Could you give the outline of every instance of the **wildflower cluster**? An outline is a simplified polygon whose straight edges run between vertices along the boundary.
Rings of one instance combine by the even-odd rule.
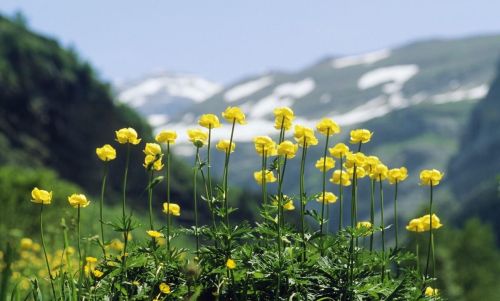
[[[430,287],[435,279],[434,240],[433,231],[443,226],[433,210],[433,190],[444,177],[438,170],[423,170],[420,175],[421,185],[430,187],[429,213],[408,223],[406,230],[417,233],[430,232],[425,272],[421,273],[416,256],[398,243],[398,186],[408,178],[406,167],[390,168],[379,158],[362,152],[362,148],[372,140],[374,134],[365,128],[350,131],[350,146],[341,142],[331,143],[342,129],[333,119],[323,118],[313,127],[294,123],[295,117],[291,108],[283,107],[274,109],[276,137],[256,136],[253,140],[256,154],[261,160],[261,166],[256,170],[248,172],[260,187],[262,196],[259,205],[261,218],[252,225],[246,221],[235,223],[229,217],[237,209],[231,207],[232,195],[229,186],[231,154],[238,150],[235,140],[239,127],[247,124],[245,115],[239,107],[228,107],[221,115],[231,129],[229,137],[215,142],[215,149],[224,154],[224,166],[220,182],[212,179],[211,164],[212,132],[223,126],[216,114],[204,114],[199,119],[199,128],[189,129],[186,134],[196,151],[193,166],[193,192],[191,200],[171,200],[170,192],[171,174],[171,151],[178,137],[176,131],[167,130],[159,132],[154,142],[145,142],[143,167],[148,178],[149,225],[143,230],[150,241],[130,244],[131,233],[141,228],[127,212],[127,185],[130,148],[141,144],[141,139],[133,128],[116,130],[116,141],[125,148],[126,163],[123,176],[122,216],[118,223],[104,222],[102,213],[109,165],[120,153],[109,143],[95,150],[104,167],[101,196],[99,201],[101,232],[96,240],[102,251],[101,258],[85,256],[81,253],[79,221],[82,209],[93,204],[84,194],[76,193],[68,197],[69,206],[75,208],[78,225],[77,249],[65,248],[64,255],[70,250],[79,257],[71,270],[67,254],[65,263],[56,263],[47,254],[43,237],[43,207],[51,203],[52,192],[36,188],[32,190],[32,202],[40,205],[40,232],[48,278],[54,300],[73,295],[77,300],[102,298],[146,300],[310,300],[393,300],[440,299],[438,289]],[[306,166],[310,164],[322,175],[322,190],[311,193],[305,190]],[[393,226],[387,225],[384,214],[384,183],[394,186]],[[192,203],[194,224],[191,228],[174,227],[172,219],[183,214],[181,206],[188,202]],[[172,243],[179,235],[189,235],[195,244],[195,250],[175,247]],[[166,182],[167,192],[161,205],[153,201],[153,188],[162,181]],[[211,222],[205,226],[199,223],[199,201],[207,202]],[[298,183],[299,195],[286,194],[283,188],[284,178]],[[104,228],[110,225],[123,236],[121,240],[106,241]],[[310,147],[322,147],[322,156],[309,164],[307,154]],[[358,206],[360,202],[370,206],[369,220],[359,220]],[[369,200],[359,199],[358,190],[365,182],[371,191]],[[155,225],[152,218],[162,210],[167,220],[161,225]],[[299,174],[287,173],[287,166],[296,162],[300,168]],[[329,226],[332,218],[338,218],[338,227],[335,231]],[[395,236],[394,246],[389,248],[387,235]],[[344,206],[350,206],[350,215],[344,218]],[[110,247],[118,251],[112,254]],[[60,280],[63,285],[54,285]]]

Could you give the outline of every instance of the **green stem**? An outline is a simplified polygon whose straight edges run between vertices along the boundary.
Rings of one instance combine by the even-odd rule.
[[[171,175],[170,171],[171,161],[170,146],[170,142],[167,142],[167,167],[166,172],[167,172],[166,176],[167,190],[167,208],[170,208],[170,195],[171,197],[170,188],[170,182],[171,178],[170,175]],[[166,240],[168,257],[169,259],[171,258],[170,239],[171,222],[171,218],[170,213],[167,212],[167,242]]]
[[[261,181],[262,200],[264,205],[267,205],[267,191],[266,179],[265,175],[267,162],[266,161],[266,152],[264,151],[265,147],[266,146],[262,146],[262,157],[261,176],[262,176]]]
[[[105,163],[104,172],[102,182],[101,192],[100,205],[99,209],[100,211],[100,218],[101,236],[101,240],[102,244],[101,245],[103,253],[104,259],[105,261],[106,259],[105,241],[104,232],[103,209],[104,197],[104,196],[106,185],[108,170],[108,165],[109,164]]]
[[[302,153],[300,169],[300,184],[299,182],[300,198],[301,229],[302,249],[303,249],[302,260],[304,263],[306,260],[306,255],[307,249],[305,239],[305,223],[304,219],[305,213],[305,205],[306,201],[305,197],[304,180],[305,165],[305,161],[307,150],[307,146],[306,137],[304,137],[302,148]]]
[[[151,167],[151,170],[149,174],[148,189],[148,196],[149,212],[150,230],[154,230],[153,219],[152,199],[152,182],[153,174],[153,170]],[[153,240],[154,242],[154,237]]]
[[[373,179],[371,179],[370,184],[370,221],[372,225],[372,227],[375,223],[375,180]],[[370,248],[369,246],[370,253],[373,249],[374,237],[374,233],[375,232],[371,231],[370,240]]]
[[[77,214],[77,244],[79,259],[79,275],[78,292],[79,297],[82,289],[81,284],[82,286],[82,279],[83,275],[84,267],[82,259],[81,248],[80,244],[81,244],[80,219],[81,209],[80,205],[78,205]]]
[[[342,183],[343,167],[343,154],[341,154],[340,157],[340,169],[339,188],[339,232],[342,230],[343,226],[343,187]]]
[[[213,192],[212,188],[211,169],[211,137],[212,127],[210,124],[209,126],[208,142],[207,149],[207,169],[208,189],[209,193],[207,196],[209,200],[210,205],[212,201],[212,192]]]
[[[383,192],[382,177],[383,176],[379,175],[379,187],[380,197],[381,217],[381,224],[382,244],[382,255],[383,259],[382,270],[382,281],[384,281],[385,277],[385,237],[384,210],[384,199]]]
[[[430,187],[430,203],[429,210],[430,224],[429,235],[428,248],[425,273],[426,277],[428,277],[428,273],[430,262],[431,253],[434,257],[432,245],[433,238],[432,219],[433,193],[433,185],[431,180]]]
[[[282,253],[281,246],[282,242],[281,237],[281,231],[282,223],[284,218],[283,211],[279,210],[283,207],[283,200],[282,187],[287,160],[286,154],[284,157],[284,161],[283,165],[282,174],[279,174],[278,189],[278,221],[277,242],[278,246],[279,266],[281,272],[282,258]],[[282,273],[278,272],[278,277],[277,292],[276,296],[278,300],[280,294],[281,278],[281,274]]]
[[[394,215],[395,233],[395,249],[398,249],[398,216],[397,212],[398,210],[397,206],[398,196],[398,182],[396,179],[395,185],[395,189],[394,206]]]
[[[420,261],[419,246],[418,239],[416,242],[416,265],[417,265],[416,267],[418,275],[420,275]]]
[[[126,215],[125,211],[126,203],[126,195],[127,185],[128,173],[130,157],[130,144],[127,144],[126,162],[123,181],[123,185],[122,208],[122,219],[124,230],[124,244],[122,260],[122,277],[127,274],[126,273],[127,268],[126,265],[126,251],[128,243],[128,223],[126,220]]]
[[[51,285],[52,292],[54,300],[56,300],[57,299],[51,271],[48,259],[46,248],[43,231],[43,211],[44,203],[40,204],[40,219],[39,217],[40,225],[40,236],[43,250],[46,264],[50,281]]]
[[[323,161],[322,186],[322,199],[321,218],[320,229],[321,245],[320,252],[322,257],[324,255],[324,251],[323,244],[324,244],[323,231],[324,218],[325,204],[326,182],[326,159],[328,149],[329,137],[329,129],[327,129],[326,141],[324,151]]]
[[[195,221],[195,228],[196,248],[196,256],[199,257],[199,243],[198,226],[199,228],[198,221],[198,212],[197,191],[197,175],[198,167],[199,151],[199,147],[196,147],[196,152],[194,165],[193,178],[193,195],[194,201]]]
[[[225,216],[226,225],[229,229],[228,200],[228,169],[230,156],[230,152],[232,144],[236,119],[234,119],[232,125],[232,127],[230,137],[229,148],[226,152],[223,177],[224,183],[223,185],[224,189],[224,196]]]

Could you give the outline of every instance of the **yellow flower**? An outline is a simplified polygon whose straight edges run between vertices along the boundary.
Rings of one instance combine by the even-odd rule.
[[[98,157],[100,160],[105,162],[113,160],[116,158],[116,151],[111,145],[107,144],[105,144],[105,145],[99,148],[96,148],[96,153]]]
[[[292,200],[290,200],[284,204],[283,205],[283,209],[287,211],[293,211],[295,209],[294,204]]]
[[[416,218],[411,220],[410,221],[406,227],[406,231],[407,230],[411,232],[423,232],[425,231],[424,226],[421,219],[420,218]]]
[[[408,176],[408,172],[406,168],[404,167],[400,167],[402,168],[398,168],[390,169],[388,172],[388,179],[390,184],[395,184],[397,181],[398,183],[404,181]]]
[[[362,229],[360,228],[368,229],[366,230],[372,229],[372,225],[371,222],[367,221],[360,221],[362,222],[358,222],[356,227],[358,228],[356,229]]]
[[[72,194],[72,195],[68,197],[68,201],[71,206],[75,208],[82,208],[87,207],[90,203],[89,199],[88,201],[84,194]]]
[[[430,186],[430,185],[435,186],[439,185],[439,184],[442,179],[444,175],[444,173],[442,173],[438,170],[434,169],[430,170],[425,170],[421,171],[420,176],[420,183],[421,185]]]
[[[160,291],[165,294],[171,294],[171,289],[169,285],[165,283],[161,283],[159,286]]]
[[[139,144],[141,140],[141,139],[138,138],[138,135],[136,131],[132,128],[123,128],[115,132],[116,134],[116,139],[120,144],[124,144],[129,143],[135,145]]]
[[[332,175],[332,176],[329,181],[334,184],[340,185],[338,184],[340,184],[343,186],[347,186],[351,185],[351,182],[350,177],[347,171],[335,170]]]
[[[366,143],[370,141],[373,134],[373,133],[366,129],[355,129],[350,132],[350,143],[353,144],[362,143]]]
[[[103,272],[96,269],[95,268],[92,272],[95,278],[101,278],[104,274]]]
[[[318,144],[318,141],[314,134],[314,130],[312,128],[306,127],[300,125],[296,125],[295,128],[294,137],[295,139],[301,147],[305,146],[306,147],[313,146]]]
[[[331,148],[329,148],[330,155],[337,158],[340,158],[344,156],[350,152],[349,148],[346,144],[342,143],[339,143],[337,144]]]
[[[366,177],[367,173],[365,169],[363,167],[359,166],[359,168],[357,165],[356,170],[356,178],[359,179]],[[347,171],[351,179],[354,175],[354,167],[347,169]]]
[[[381,163],[380,159],[376,156],[372,156],[367,156],[364,163],[365,163],[364,167],[369,171],[373,170],[377,165]]]
[[[425,296],[431,297],[436,296],[438,296],[439,292],[439,290],[435,288],[433,288],[429,286],[425,290]]]
[[[31,202],[40,204],[45,205],[51,204],[52,196],[52,191],[48,192],[49,191],[39,189],[36,187],[32,190],[31,195],[32,199]]]
[[[145,232],[151,237],[154,238],[158,238],[163,237],[163,234],[160,232],[153,230],[149,230]]]
[[[346,168],[350,168],[354,167],[354,165],[361,167],[363,167],[364,166],[366,161],[366,157],[363,153],[359,152],[355,153],[350,153],[346,154],[346,159],[345,166]]]
[[[324,118],[320,120],[320,121],[316,126],[316,128],[321,134],[330,136],[336,134],[340,133],[340,128],[338,124],[334,121],[328,118]]]
[[[28,238],[22,238],[20,241],[20,246],[22,250],[28,250],[32,248],[33,243],[32,239]]]
[[[159,144],[155,143],[146,143],[145,147],[143,151],[146,155],[155,156],[157,156],[161,154],[161,147]]]
[[[226,267],[229,269],[235,269],[236,267],[236,262],[232,259],[228,259],[226,263]]]
[[[426,231],[430,231],[430,226],[431,222],[430,215],[428,214],[421,217],[420,220],[423,226],[425,232]],[[443,223],[442,225],[439,218],[436,214],[432,214],[432,229],[438,229],[442,227],[443,225]]]
[[[145,157],[143,166],[147,169],[152,168],[158,171],[160,171],[164,166],[162,163],[162,155],[156,156],[150,155],[146,155]]]
[[[93,264],[97,262],[97,258],[89,256],[87,257],[86,258],[86,262],[89,264]]]
[[[277,153],[278,155],[287,156],[287,160],[288,159],[294,158],[298,149],[298,145],[291,142],[291,141],[286,140],[284,141],[278,145],[277,149]]]
[[[225,111],[223,112],[222,113],[223,118],[232,123],[234,121],[240,124],[246,124],[245,117],[246,119],[245,115],[239,107],[227,107]]]
[[[275,177],[273,172],[269,170],[265,170],[265,179],[263,179],[263,174],[262,170],[260,170],[254,172],[254,178],[256,182],[260,185],[264,184],[264,180],[266,184],[267,183],[271,183],[276,182],[277,179]]]
[[[323,172],[327,171],[335,167],[335,161],[330,157],[322,157],[316,161],[315,166],[318,169]]]
[[[230,140],[224,139],[222,140],[221,140],[217,143],[216,148],[220,151],[227,153],[229,149],[229,146]],[[231,142],[230,152],[234,152],[236,145],[234,142]]]
[[[284,130],[288,130],[291,128],[293,119],[295,118],[294,113],[292,109],[288,107],[281,107],[274,109],[275,123],[274,127],[279,130],[283,127]]]
[[[208,133],[203,130],[199,129],[191,129],[187,131],[187,132],[189,139],[196,147],[201,147],[207,143],[208,137]]]
[[[165,203],[163,203],[163,211],[165,214],[169,214],[175,216],[180,216],[180,211],[181,209],[179,205],[174,203],[169,203],[171,204]]]
[[[208,129],[218,128],[222,126],[221,125],[217,116],[213,114],[203,114],[199,119],[198,123],[199,125]]]
[[[370,173],[370,178],[377,181],[384,180],[387,178],[388,174],[388,170],[387,166],[381,163],[380,163],[373,168]]]
[[[256,152],[260,155],[272,156],[276,155],[276,143],[268,136],[258,136],[253,139],[255,147]]]
[[[117,239],[114,239],[110,242],[109,247],[112,249],[118,251],[122,251],[124,247],[124,243]]]
[[[324,197],[324,203],[327,204],[331,204],[336,202],[337,200],[337,196],[334,194],[330,192],[325,192]],[[316,199],[317,202],[323,202],[323,193],[321,193]]]
[[[174,144],[177,138],[177,134],[175,131],[169,130],[165,130],[160,132],[156,135],[155,140],[159,143],[163,143]]]

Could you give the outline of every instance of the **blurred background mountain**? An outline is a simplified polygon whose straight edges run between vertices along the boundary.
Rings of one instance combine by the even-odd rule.
[[[0,234],[0,245],[5,242],[3,232],[15,237],[36,233],[35,208],[28,203],[30,189],[37,185],[55,190],[54,208],[49,213],[49,232],[56,233],[61,216],[70,220],[73,213],[66,205],[66,195],[80,190],[98,200],[103,165],[95,158],[95,148],[105,143],[116,144],[120,158],[113,164],[107,198],[110,213],[119,200],[123,166],[123,148],[113,142],[115,129],[130,126],[136,128],[144,140],[150,141],[157,130],[176,129],[181,137],[175,148],[172,197],[183,205],[183,214],[179,222],[186,225],[192,224],[191,183],[192,146],[187,143],[184,132],[195,125],[200,114],[210,112],[217,114],[229,105],[241,106],[247,114],[250,123],[236,133],[237,150],[233,158],[242,172],[231,173],[231,185],[241,187],[232,193],[238,219],[257,220],[258,187],[251,177],[260,162],[251,142],[254,135],[264,134],[274,136],[272,110],[276,106],[291,106],[298,117],[296,122],[312,126],[323,116],[332,117],[342,125],[343,132],[334,138],[335,142],[346,141],[350,128],[364,127],[374,131],[373,141],[362,151],[377,155],[391,167],[407,166],[411,177],[401,185],[400,208],[402,221],[422,213],[427,196],[424,189],[417,185],[419,170],[426,168],[437,168],[445,171],[445,178],[437,195],[438,210],[446,226],[437,239],[440,287],[450,300],[496,300],[500,294],[500,253],[498,246],[500,235],[499,207],[500,141],[500,34],[475,35],[457,38],[422,40],[359,55],[324,57],[315,63],[295,71],[269,71],[229,83],[216,82],[192,73],[160,72],[110,84],[103,81],[92,66],[71,47],[64,47],[55,39],[32,31],[22,14],[10,18],[0,15],[0,192]],[[140,217],[147,202],[144,193],[146,174],[142,166],[142,149],[138,147],[132,152],[130,182],[130,204]],[[308,192],[320,192],[320,174],[313,168],[315,160],[321,156],[321,146],[309,152],[307,178]],[[155,203],[159,209],[165,194],[164,184],[156,188]],[[95,209],[85,220],[91,234],[97,222]],[[291,194],[297,194],[296,182],[291,175],[284,189]],[[215,131],[215,139],[228,137],[228,126]],[[290,175],[298,171],[298,162],[291,162],[289,169]],[[367,202],[361,202],[360,208],[362,216],[367,217]],[[214,167],[220,169],[222,157],[216,153]],[[386,198],[387,209],[392,208],[391,197]],[[366,199],[366,191],[361,191],[361,197]]]

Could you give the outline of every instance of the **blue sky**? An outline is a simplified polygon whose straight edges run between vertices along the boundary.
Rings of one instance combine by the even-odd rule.
[[[156,0],[93,0],[79,1],[57,0],[1,0],[0,12],[10,14],[19,9],[27,16],[31,28],[60,39],[65,44],[76,48],[83,58],[90,60],[104,79],[111,80],[130,79],[161,70],[195,73],[219,82],[227,83],[243,77],[271,69],[294,70],[308,65],[328,55],[353,54],[394,46],[410,41],[432,37],[452,37],[484,33],[500,33],[500,1],[490,0],[353,0],[335,1],[255,0],[251,1],[221,0],[178,1]]]

